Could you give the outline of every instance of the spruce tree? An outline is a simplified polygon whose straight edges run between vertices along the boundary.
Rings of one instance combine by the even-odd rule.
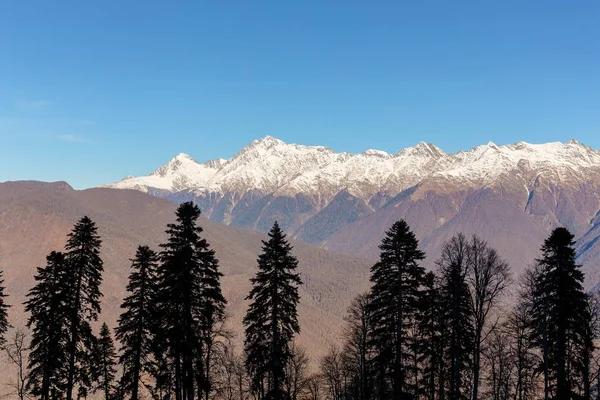
[[[467,265],[467,243],[464,235],[458,234],[443,245],[441,257],[435,262],[438,266],[441,280],[440,291],[443,310],[442,324],[445,331],[441,337],[445,337],[444,370],[447,376],[443,378],[446,387],[440,387],[440,391],[447,391],[445,397],[449,400],[459,400],[469,398],[470,379],[469,375],[473,365],[474,319],[470,305],[470,293],[467,281],[468,270]]]
[[[4,287],[4,281],[2,278],[3,273],[0,270],[0,349],[3,348],[6,341],[4,336],[10,326],[8,320],[8,316],[7,311],[9,307],[5,300],[7,296],[4,292],[5,288]]]
[[[98,363],[100,378],[100,387],[104,393],[105,400],[109,400],[113,399],[115,388],[115,378],[117,370],[117,356],[113,340],[111,336],[110,330],[107,324],[103,323],[97,343],[94,359]]]
[[[176,212],[177,223],[168,225],[167,233],[169,237],[167,243],[161,245],[162,249],[158,271],[158,291],[157,296],[159,315],[162,322],[160,330],[164,332],[170,361],[174,375],[175,399],[194,399],[196,388],[198,399],[208,394],[210,387],[210,372],[207,360],[215,327],[224,317],[225,300],[221,292],[220,281],[221,274],[218,269],[218,261],[206,240],[201,237],[202,228],[196,224],[201,212],[199,208],[191,202],[181,203]]]
[[[139,246],[131,265],[132,270],[127,287],[129,294],[124,300],[121,308],[125,311],[119,316],[118,326],[116,330],[116,338],[121,344],[120,362],[123,367],[123,375],[121,379],[121,385],[124,393],[130,395],[132,400],[137,400],[139,396],[140,379],[143,373],[148,372],[154,337],[155,317],[154,319],[156,290],[156,272],[158,264],[158,255],[147,246]]]
[[[575,260],[576,255],[574,237],[566,228],[559,227],[553,230],[542,246],[542,258],[537,260],[539,271],[535,279],[532,296],[532,312],[535,338],[543,353],[545,363],[547,392],[554,392],[557,399],[573,399],[579,396],[589,396],[589,355],[593,350],[591,322],[587,296],[583,289],[584,276]]]
[[[65,247],[66,253],[67,277],[69,286],[67,303],[70,335],[68,347],[68,364],[69,372],[67,382],[66,396],[67,400],[72,400],[75,384],[79,385],[79,395],[85,395],[91,387],[92,381],[89,360],[89,355],[92,350],[96,340],[91,329],[90,322],[95,321],[101,310],[100,303],[100,284],[102,280],[103,263],[99,255],[101,240],[98,234],[96,224],[86,216],[77,222],[69,236]]]
[[[67,309],[67,296],[68,286],[66,261],[63,253],[53,251],[47,257],[47,266],[37,268],[37,273],[34,278],[36,285],[28,292],[24,310],[30,314],[27,325],[32,331],[28,364],[27,387],[31,394],[43,400],[54,399],[58,393],[65,393],[67,384],[68,363],[69,323]]]
[[[286,366],[290,358],[290,342],[300,331],[297,314],[297,305],[299,301],[298,287],[302,282],[297,272],[298,260],[291,253],[292,247],[276,221],[268,234],[269,240],[263,242],[262,252],[258,259],[258,273],[251,280],[253,286],[247,298],[251,303],[244,319],[246,364],[252,380],[252,390],[258,399],[282,400],[288,397],[283,388]]]
[[[418,248],[418,241],[406,222],[401,220],[393,224],[379,247],[381,251],[380,260],[371,269],[371,278],[372,286],[369,310],[373,331],[372,338],[377,354],[375,358],[376,368],[379,374],[378,381],[381,398],[388,389],[393,399],[409,398],[408,393],[416,394],[417,388],[408,385],[408,378],[417,374],[412,365],[412,339],[409,331],[414,327],[420,303],[420,289],[424,281],[425,269],[418,263],[425,258],[425,254]]]

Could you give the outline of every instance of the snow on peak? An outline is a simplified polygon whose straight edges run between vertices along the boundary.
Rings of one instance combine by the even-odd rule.
[[[273,146],[285,144],[286,143],[274,137],[267,135],[266,136],[260,139],[255,140],[247,147],[257,147],[255,146],[268,147],[266,148]]]
[[[105,185],[105,187],[121,188],[126,189],[134,189],[147,192],[149,188],[165,190],[174,192],[190,188],[190,187],[199,188],[204,186],[221,167],[227,161],[222,159],[212,160],[203,164],[199,163],[189,155],[184,153],[180,153],[164,165],[147,176],[141,177],[135,177],[129,176],[118,182],[110,185]]]
[[[396,156],[403,157],[409,156],[414,157],[425,157],[427,158],[432,157],[437,158],[442,157],[448,155],[436,146],[430,143],[420,142],[415,145],[416,146],[406,148],[401,150]]]
[[[328,147],[288,144],[269,135],[250,143],[229,160],[217,159],[201,164],[188,155],[181,153],[149,176],[137,178],[127,178],[108,187],[131,188],[147,191],[149,187],[173,191],[186,189],[219,193],[236,192],[241,194],[256,190],[268,193],[291,195],[302,193],[324,199],[343,190],[367,197],[378,192],[396,193],[421,182],[430,177],[453,180],[462,184],[495,184],[500,177],[512,178],[526,174],[546,173],[557,179],[572,179],[581,175],[585,168],[600,170],[600,152],[572,140],[566,143],[531,144],[523,142],[506,145],[497,145],[492,142],[453,154],[446,153],[431,143],[421,142],[392,155],[382,151],[371,149],[359,154],[337,153]]]
[[[373,149],[369,149],[362,153],[364,155],[371,156],[384,157],[388,157],[390,156],[387,152],[379,150]]]

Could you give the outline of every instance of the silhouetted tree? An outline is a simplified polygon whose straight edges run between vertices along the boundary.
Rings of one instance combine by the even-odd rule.
[[[481,355],[482,345],[495,323],[488,327],[489,320],[492,312],[498,304],[511,282],[511,276],[508,264],[502,260],[495,249],[489,247],[487,243],[474,235],[466,245],[467,253],[467,279],[470,289],[470,305],[474,323],[473,364],[473,383],[472,396],[473,400],[477,400],[479,392]],[[505,338],[496,335],[497,341]]]
[[[105,322],[101,328],[95,351],[94,360],[99,363],[100,381],[100,386],[104,393],[105,400],[110,400],[113,398],[115,390],[115,378],[117,370],[117,356],[113,340],[108,326]]]
[[[291,343],[290,350],[290,357],[286,366],[284,384],[285,392],[288,393],[289,400],[295,400],[302,399],[306,390],[308,389],[309,367],[309,359],[305,349],[294,342]]]
[[[202,228],[196,224],[201,210],[191,202],[181,203],[176,212],[177,223],[168,225],[167,233],[169,237],[167,243],[161,245],[162,249],[158,271],[158,291],[157,296],[159,313],[162,324],[159,328],[164,332],[170,361],[174,375],[175,399],[194,399],[196,387],[198,399],[210,392],[210,374],[207,356],[213,337],[213,329],[224,316],[225,300],[221,292],[220,281],[221,274],[218,269],[218,261],[206,240],[200,237]]]
[[[553,390],[557,399],[571,399],[581,396],[589,399],[590,387],[589,375],[591,355],[593,349],[591,319],[587,295],[583,290],[584,276],[576,262],[573,235],[565,228],[555,228],[542,246],[542,258],[538,260],[539,270],[534,283],[532,298],[532,311],[535,338],[543,353],[546,366],[547,398]]]
[[[351,398],[358,400],[369,399],[373,392],[373,364],[372,329],[369,316],[369,307],[370,297],[368,293],[363,293],[354,298],[349,308],[345,319],[346,323],[344,335],[343,359],[345,368],[349,377],[351,388],[349,388]]]
[[[276,400],[282,400],[288,396],[284,391],[285,370],[291,356],[290,343],[296,334],[300,332],[297,314],[297,305],[299,301],[298,287],[302,282],[296,270],[299,261],[291,254],[291,247],[277,222],[276,221],[269,233],[269,241],[263,241],[262,253],[258,257],[258,273],[251,280],[253,286],[247,298],[251,303],[244,319],[246,364],[252,379],[252,390],[259,399],[266,398]],[[265,378],[268,384],[265,389]]]
[[[156,281],[156,272],[158,264],[158,255],[147,246],[138,246],[135,257],[132,261],[132,269],[127,287],[129,295],[125,298],[121,307],[125,311],[119,316],[118,326],[116,330],[116,337],[121,344],[120,362],[123,367],[123,375],[120,383],[125,394],[131,395],[131,400],[138,400],[140,384],[142,373],[149,373],[149,364],[152,351],[152,343],[155,337],[154,330],[156,323],[155,315]]]
[[[467,260],[467,242],[463,234],[458,234],[443,245],[441,256],[436,262],[439,268],[441,282],[440,289],[441,299],[443,306],[443,322],[445,326],[446,348],[444,352],[444,359],[447,364],[444,369],[448,375],[444,380],[447,386],[447,398],[451,400],[467,399],[470,383],[470,374],[473,362],[472,358],[474,338],[474,318],[470,302],[471,296],[467,280],[468,269]],[[446,388],[440,388],[444,392]]]
[[[526,305],[520,303],[509,315],[505,327],[507,333],[509,337],[512,356],[512,361],[514,364],[514,400],[526,400],[534,397],[537,392],[538,387],[539,367],[538,369],[539,360],[537,355],[533,351],[534,346],[532,340],[532,318]]]
[[[28,363],[27,388],[35,396],[43,400],[54,398],[51,393],[65,393],[67,385],[68,368],[69,318],[67,304],[70,279],[67,275],[67,269],[65,257],[63,253],[53,251],[47,257],[47,266],[37,268],[37,273],[34,277],[36,284],[29,292],[25,304],[25,311],[29,313],[27,325],[32,330]]]
[[[418,241],[406,222],[401,220],[393,224],[379,247],[381,251],[380,260],[371,269],[371,280],[373,284],[369,306],[369,311],[371,320],[373,345],[376,352],[375,360],[380,396],[388,390],[386,387],[389,383],[392,399],[404,399],[407,392],[417,393],[418,388],[410,387],[407,377],[419,373],[410,366],[412,338],[409,331],[416,322],[415,318],[420,304],[420,289],[424,281],[425,269],[418,263],[426,257],[418,247]]]
[[[440,290],[433,272],[426,273],[425,280],[418,317],[418,334],[416,339],[418,347],[419,361],[422,367],[422,379],[424,383],[423,391],[423,395],[427,400],[435,400],[440,379],[442,374],[443,364],[444,339],[443,334],[444,330],[443,307],[441,300]]]
[[[15,383],[10,385],[15,388],[17,397],[21,400],[23,400],[27,397],[26,382],[26,361],[28,345],[27,342],[27,331],[21,327],[13,331],[5,345],[5,350],[8,361],[16,368],[16,378]]]
[[[341,400],[345,399],[347,386],[348,376],[343,353],[336,346],[331,346],[324,357],[321,359],[320,366],[324,385],[329,399],[334,400]]]
[[[66,275],[68,282],[67,310],[69,321],[70,338],[67,350],[68,356],[68,374],[66,394],[67,400],[72,400],[74,385],[79,384],[79,395],[86,395],[92,383],[92,378],[90,370],[89,355],[95,343],[95,339],[90,326],[90,321],[96,321],[101,310],[100,303],[101,292],[99,287],[102,280],[103,263],[99,255],[101,242],[95,223],[86,216],[77,222],[69,235],[65,248],[66,268]]]
[[[4,282],[2,278],[3,273],[0,270],[0,350],[4,345],[6,341],[4,336],[10,326],[8,320],[8,316],[7,311],[9,307],[5,300],[7,296],[5,293]]]

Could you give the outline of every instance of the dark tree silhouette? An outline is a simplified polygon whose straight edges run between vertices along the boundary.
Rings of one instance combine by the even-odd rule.
[[[69,280],[67,274],[66,262],[64,254],[59,252],[51,252],[47,257],[47,263],[45,267],[38,267],[34,279],[37,284],[28,292],[24,310],[30,314],[27,325],[32,331],[28,364],[27,388],[35,396],[43,400],[54,398],[57,393],[62,393],[66,391],[68,371],[69,317],[67,307],[67,295]]]
[[[392,398],[397,399],[409,398],[406,393],[416,395],[418,388],[408,386],[408,376],[414,376],[419,372],[413,370],[409,357],[413,358],[412,351],[412,339],[409,332],[414,326],[420,303],[420,289],[424,281],[425,269],[418,263],[426,257],[418,247],[418,241],[406,222],[401,220],[393,224],[379,247],[381,251],[380,260],[371,269],[371,280],[373,284],[369,306],[369,311],[371,320],[373,345],[376,350],[375,360],[380,397],[384,397],[389,384]]]
[[[117,362],[118,360],[114,343],[108,326],[105,322],[101,328],[94,355],[94,361],[98,362],[100,378],[100,387],[104,394],[105,400],[109,400],[113,399],[115,390],[115,378],[117,370]]]
[[[444,354],[444,359],[446,364],[447,378],[443,378],[448,388],[439,388],[443,391],[446,390],[448,400],[456,400],[467,399],[470,385],[470,379],[469,374],[471,370],[474,338],[474,318],[470,304],[471,296],[467,282],[468,267],[467,262],[467,242],[463,234],[458,234],[443,245],[441,257],[435,262],[438,266],[441,280],[440,290],[443,307],[443,323],[445,327],[446,348]]]
[[[218,269],[218,261],[206,240],[201,237],[202,228],[196,224],[201,212],[199,208],[191,202],[181,203],[176,212],[177,223],[168,225],[167,233],[169,237],[167,243],[161,245],[162,249],[158,271],[158,288],[157,299],[160,319],[162,323],[160,330],[164,332],[170,361],[174,375],[175,398],[178,400],[194,398],[196,388],[198,398],[208,395],[210,388],[209,356],[215,328],[224,317],[225,300],[221,292],[220,281],[221,274]]]
[[[158,264],[158,255],[147,246],[139,246],[131,265],[132,270],[127,287],[129,295],[125,298],[121,307],[125,311],[119,316],[118,326],[116,330],[116,338],[121,344],[120,355],[120,362],[123,367],[123,375],[120,383],[124,393],[130,395],[132,400],[137,400],[139,396],[140,381],[143,373],[150,373],[149,366],[152,350],[152,343],[154,339],[154,328],[156,324],[155,313],[156,281],[156,272]]]
[[[492,314],[511,282],[511,276],[510,269],[507,263],[501,259],[496,250],[488,246],[489,245],[474,234],[466,246],[467,252],[467,279],[470,289],[470,305],[474,323],[473,366],[473,383],[472,396],[473,400],[478,400],[480,379],[480,371],[482,346],[489,333],[488,324]],[[500,335],[495,338],[499,340]],[[492,328],[497,324],[492,324]]]
[[[7,311],[9,306],[6,302],[7,295],[5,294],[4,281],[2,277],[3,273],[0,270],[0,349],[5,345],[6,340],[4,336],[10,326],[8,320],[8,316]]]
[[[72,400],[74,385],[79,384],[79,393],[85,395],[92,384],[92,379],[89,361],[89,354],[96,342],[90,326],[90,321],[96,321],[101,310],[100,303],[100,286],[102,279],[103,263],[99,255],[101,243],[95,223],[86,216],[77,222],[69,235],[65,249],[68,285],[67,309],[69,321],[70,336],[68,347],[68,366],[69,370],[67,382],[66,396],[67,400]]]
[[[430,272],[426,274],[419,313],[417,318],[418,322],[418,334],[416,339],[418,348],[419,362],[422,367],[422,380],[424,384],[422,396],[428,400],[435,400],[440,380],[442,376],[443,361],[442,358],[444,347],[443,306],[441,302],[440,290],[434,273]]]
[[[583,291],[584,276],[575,260],[574,238],[567,228],[555,228],[542,246],[542,258],[538,260],[538,272],[533,287],[531,312],[533,317],[534,336],[544,355],[546,388],[546,397],[550,397],[550,392],[555,392],[555,399],[570,399],[582,396],[589,399],[590,389],[589,375],[591,355],[593,348],[593,335],[587,294]]]
[[[345,318],[346,324],[344,335],[343,361],[349,377],[350,383],[349,394],[352,399],[361,400],[371,398],[373,391],[373,361],[374,351],[372,345],[372,328],[370,324],[369,309],[370,296],[367,292],[354,298],[349,308]]]
[[[251,303],[244,319],[246,364],[252,380],[252,390],[259,399],[283,400],[289,395],[284,392],[283,384],[285,377],[286,366],[290,358],[290,342],[300,330],[297,315],[297,305],[299,301],[298,287],[302,282],[296,270],[299,261],[291,254],[291,247],[276,221],[269,233],[269,241],[263,241],[262,253],[258,259],[258,273],[251,280],[253,286],[247,298]]]

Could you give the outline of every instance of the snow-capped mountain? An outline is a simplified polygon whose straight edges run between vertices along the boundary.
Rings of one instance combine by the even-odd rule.
[[[223,194],[233,192],[240,194],[256,191],[287,196],[301,193],[312,198],[324,198],[325,204],[341,191],[345,190],[366,200],[379,192],[394,195],[429,178],[441,178],[465,184],[494,185],[503,177],[513,179],[515,173],[527,180],[535,177],[541,173],[553,174],[557,181],[581,180],[589,170],[600,171],[600,152],[573,140],[566,143],[529,144],[524,142],[501,146],[491,143],[453,154],[447,154],[433,144],[421,143],[392,155],[376,150],[368,150],[360,154],[338,153],[326,147],[289,144],[275,138],[268,136],[250,144],[229,160],[220,159],[199,163],[186,154],[180,154],[148,176],[138,178],[128,177],[107,187],[135,189],[145,191],[152,189],[166,190],[173,193],[185,190],[193,190],[198,196],[205,192]],[[533,184],[526,180],[525,185]]]
[[[490,143],[450,155],[434,145],[422,142],[393,154],[371,149],[359,154],[338,153],[327,147],[290,144],[268,136],[250,144],[229,160],[219,159],[200,164],[183,153],[148,176],[135,178],[129,177],[107,187],[136,189],[177,202],[193,200],[200,206],[205,216],[221,223],[264,231],[268,230],[275,219],[293,237],[341,252],[367,257],[376,257],[378,243],[387,227],[400,218],[406,219],[425,245],[437,249],[443,240],[458,231],[479,233],[509,253],[508,260],[526,265],[523,260],[535,257],[539,245],[552,226],[567,225],[580,239],[581,258],[589,263],[590,254],[600,253],[598,218],[600,214],[600,152],[574,140],[564,143],[531,144],[523,142],[501,146]]]
[[[185,153],[180,153],[166,164],[153,172],[150,175],[142,177],[135,177],[129,176],[116,183],[104,186],[115,188],[124,189],[133,189],[146,192],[152,189],[157,189],[171,192],[175,192],[190,188],[203,188],[219,170],[226,161],[222,159],[217,159],[201,164]]]

